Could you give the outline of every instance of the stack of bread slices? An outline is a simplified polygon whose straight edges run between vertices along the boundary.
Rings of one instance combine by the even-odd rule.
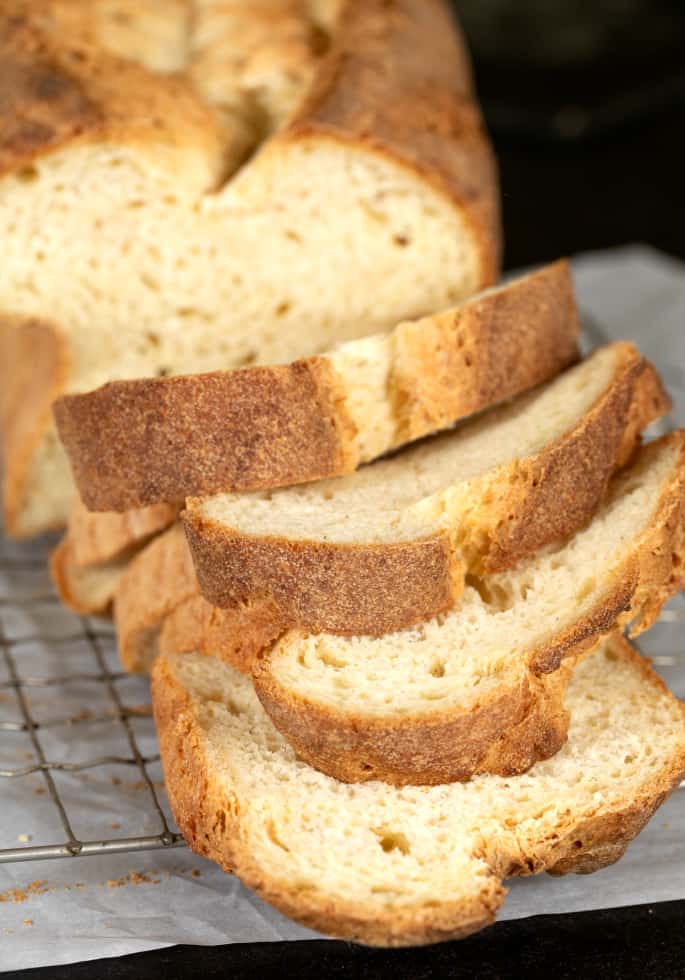
[[[372,944],[402,945],[462,936],[491,922],[504,895],[501,879],[514,874],[595,870],[615,860],[685,772],[684,710],[620,634],[649,628],[664,603],[685,584],[685,431],[643,442],[643,430],[668,412],[669,402],[654,367],[628,342],[613,343],[578,359],[579,326],[569,267],[559,262],[468,299],[457,307],[280,367],[118,382],[56,402],[55,416],[82,498],[53,560],[53,573],[66,602],[83,611],[103,610],[113,601],[122,661],[132,671],[152,670],[153,699],[167,787],[177,822],[191,846],[219,863],[293,918],[322,931]]]
[[[580,359],[578,318],[569,267],[562,261],[498,286],[500,244],[496,168],[475,99],[464,43],[441,0],[0,0],[0,219],[4,248],[0,280],[0,432],[4,461],[4,524],[19,537],[69,525],[52,558],[52,574],[65,603],[82,614],[113,612],[124,668],[150,674],[168,794],[186,841],[296,920],[327,933],[372,944],[407,945],[463,936],[493,921],[510,875],[594,870],[614,861],[685,773],[685,720],[681,706],[621,635],[646,629],[685,580],[685,431],[650,441],[642,435],[670,406],[655,370],[630,343],[613,343]]]

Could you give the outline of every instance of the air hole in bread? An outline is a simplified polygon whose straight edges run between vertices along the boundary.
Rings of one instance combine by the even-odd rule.
[[[150,290],[154,292],[160,292],[159,282],[147,274],[141,274],[140,279],[141,283],[145,286]]]
[[[273,819],[269,818],[265,824],[266,834],[273,844],[286,852],[290,853],[290,850],[286,844],[282,841],[278,835]]]
[[[512,606],[514,601],[513,597],[500,585],[494,582],[485,580],[476,575],[468,573],[465,580],[466,585],[476,590],[484,603],[496,611],[504,612]]]
[[[280,317],[287,315],[290,311],[292,307],[291,303],[287,301],[282,301],[275,309],[275,315]]]
[[[433,677],[440,678],[445,677],[445,662],[441,660],[435,660],[430,668],[430,673]]]
[[[324,650],[319,652],[318,656],[320,661],[325,665],[334,668],[343,668],[348,665],[346,660],[337,657],[330,651]]]
[[[390,853],[394,851],[399,851],[403,854],[409,854],[411,849],[409,842],[405,834],[399,831],[395,831],[384,828],[373,829],[373,833],[378,837],[379,844],[385,853]]]
[[[594,578],[590,577],[590,578],[585,579],[577,594],[577,599],[581,601],[589,596],[596,588],[596,583]]]
[[[17,180],[23,183],[29,183],[34,181],[39,177],[38,169],[34,166],[29,166],[18,171],[16,175]]]
[[[407,247],[410,243],[410,239],[408,236],[401,234],[394,234],[393,237],[393,241],[396,246],[402,248]]]

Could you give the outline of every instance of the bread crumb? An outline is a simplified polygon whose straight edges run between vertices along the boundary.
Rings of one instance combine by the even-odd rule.
[[[114,822],[110,824],[111,829],[115,830],[120,829],[120,823],[116,822]]]
[[[85,708],[83,710],[71,716],[68,723],[76,723],[89,720],[93,717],[93,713],[91,709]]]
[[[18,835],[17,840],[18,842],[25,843],[29,842],[33,839],[31,834],[21,833],[23,834]]]
[[[118,777],[116,776],[112,776],[111,778],[111,782],[113,786],[117,786],[121,785],[122,780]]]
[[[37,795],[45,795],[46,791],[45,787],[41,786],[39,786],[34,789],[34,794]]]
[[[152,877],[150,874],[132,871],[118,879],[109,879],[106,883],[107,887],[112,888],[117,888],[132,884],[136,885],[147,884],[157,884],[161,883],[161,879]]]
[[[152,708],[151,704],[139,704],[141,705],[126,706],[126,714],[141,717],[152,717]]]
[[[0,893],[0,903],[9,902],[16,904],[20,904],[28,900],[28,898],[45,893],[47,889],[45,880],[36,880],[24,888],[18,888],[10,889]]]
[[[33,924],[33,919],[27,918],[22,920],[24,925],[28,926],[32,926]]]
[[[197,878],[201,876],[201,872],[197,869],[195,868],[191,870],[191,875],[193,878]]]

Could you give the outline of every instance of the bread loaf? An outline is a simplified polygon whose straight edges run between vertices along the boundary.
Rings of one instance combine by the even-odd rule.
[[[4,413],[5,527],[14,535],[29,535],[66,522],[73,493],[70,473],[50,417],[50,403],[59,393],[91,390],[107,380],[193,372],[285,361],[331,349],[331,344],[387,329],[401,320],[453,305],[496,280],[499,260],[498,204],[494,163],[473,92],[466,50],[442,0],[327,0],[244,0],[220,5],[191,0],[4,0],[0,5],[0,226],[3,242],[0,299],[1,334],[19,328],[23,349],[32,348],[36,329],[48,337],[45,356],[0,363],[0,389],[19,371],[29,376],[17,413]]]

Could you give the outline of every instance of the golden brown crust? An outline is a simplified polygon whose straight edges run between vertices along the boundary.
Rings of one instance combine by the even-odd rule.
[[[253,674],[255,690],[275,726],[310,765],[343,781],[383,780],[397,785],[437,783],[467,779],[480,771],[502,772],[503,762],[517,773],[559,748],[565,733],[559,717],[564,688],[562,677],[551,691],[539,678],[559,670],[563,659],[573,659],[594,648],[601,638],[633,621],[635,633],[647,626],[667,600],[681,589],[685,580],[685,434],[684,430],[664,438],[678,448],[678,459],[657,503],[652,521],[637,545],[612,573],[602,599],[584,612],[574,623],[553,631],[543,645],[530,651],[517,680],[499,686],[488,698],[480,699],[476,708],[435,710],[425,715],[397,716],[390,708],[387,716],[371,716],[361,712],[340,711],[307,698],[281,685],[272,670],[273,658],[278,657],[278,645],[265,649],[255,660]],[[503,741],[508,746],[504,760],[495,746]],[[519,726],[510,745],[508,739],[514,726]],[[287,642],[298,643],[296,634]],[[544,703],[533,708],[540,697]]]
[[[670,400],[653,365],[638,353],[631,343],[618,344],[615,382],[595,404],[581,425],[538,455],[510,466],[506,476],[497,471],[483,483],[476,530],[484,557],[477,563],[481,571],[494,572],[511,567],[519,557],[532,554],[548,543],[567,536],[587,521],[598,508],[613,472],[627,463],[639,443],[641,432],[649,423],[669,412]]]
[[[480,246],[480,289],[497,279],[501,248],[496,164],[473,93],[469,59],[461,33],[442,0],[354,0],[343,5],[331,51],[319,71],[310,92],[287,130],[277,138],[283,140],[328,139],[343,142],[393,160],[425,179],[462,209]]]
[[[72,543],[67,533],[50,555],[49,568],[52,581],[62,603],[78,615],[108,615],[119,582],[126,568],[126,560],[114,559],[96,566],[80,565],[74,558]]]
[[[82,497],[92,510],[138,507],[159,500],[292,484],[350,472],[360,463],[357,431],[346,406],[347,387],[327,357],[310,357],[288,365],[165,378],[112,382],[93,392],[60,398],[54,412]],[[397,427],[384,451],[445,427],[460,419],[550,379],[577,359],[579,324],[568,262],[559,261],[454,310],[399,325],[392,333],[394,352],[387,382]]]
[[[424,539],[390,544],[337,544],[243,534],[203,515],[201,502],[190,501],[183,517],[203,595],[213,604],[223,608],[269,596],[281,606],[283,623],[296,627],[342,633],[379,635],[412,625],[450,608],[462,592],[465,564],[490,571],[510,566],[545,545],[571,533],[592,516],[605,492],[612,473],[631,455],[643,427],[667,409],[668,402],[653,367],[629,344],[617,345],[615,377],[611,385],[576,426],[533,457],[497,469],[473,490],[474,507],[465,517],[463,527],[439,530]]]
[[[178,515],[179,507],[163,503],[121,513],[90,513],[77,497],[71,512],[68,529],[73,559],[76,564],[83,566],[99,564],[120,556],[129,554],[132,548],[140,547],[148,540],[174,523]]]
[[[125,669],[135,673],[147,673],[157,653],[199,653],[215,657],[248,674],[257,653],[281,634],[284,628],[278,608],[272,601],[258,601],[231,609],[218,609],[210,605],[200,594],[184,533],[180,525],[176,525],[142,549],[127,568],[123,565],[113,596],[120,658]],[[61,574],[62,558],[60,554],[52,559],[61,565],[52,572]],[[59,584],[64,597],[67,587],[62,579]]]
[[[548,381],[577,360],[580,326],[570,267],[566,260],[559,260],[501,288],[474,298],[456,310],[402,324],[396,329],[395,357],[389,382],[398,422],[395,445],[421,437]]]
[[[226,534],[226,529],[191,509],[182,515],[201,590],[211,604],[225,608],[269,598],[278,604],[284,629],[295,626],[352,635],[368,633],[377,635],[420,622],[451,607],[462,592],[464,571],[460,560],[453,554],[447,532],[426,539],[393,545],[339,545],[320,542],[304,542]]]
[[[4,0],[0,8],[0,150],[0,174],[20,170],[50,153],[81,144],[122,142],[148,152],[175,177],[184,177],[199,191],[209,190],[218,182],[223,164],[223,137],[220,124],[211,109],[202,102],[187,83],[172,75],[157,75],[136,62],[116,56],[103,48],[91,31],[88,12],[80,13],[75,5],[57,3],[52,0]],[[179,166],[178,156],[185,156],[185,166]]]
[[[62,602],[76,613],[83,615],[108,613],[116,591],[129,561],[145,544],[148,540],[174,522],[179,509],[164,503],[122,514],[105,513],[95,514],[89,513],[77,496],[72,508],[66,533],[50,558],[50,571],[53,582]]]
[[[537,839],[530,830],[507,836],[505,849],[483,839],[475,857],[486,861],[491,875],[483,880],[478,894],[469,902],[450,902],[447,896],[436,896],[437,901],[427,906],[388,911],[381,901],[367,907],[333,898],[320,886],[302,890],[279,874],[277,867],[260,865],[250,846],[249,815],[235,790],[221,781],[207,754],[202,722],[193,700],[174,673],[173,664],[160,656],[153,671],[152,695],[166,784],[174,816],[190,847],[239,877],[261,897],[301,924],[343,938],[372,945],[397,946],[424,944],[463,937],[491,923],[505,895],[501,877],[547,871],[557,874],[595,871],[617,860],[659,805],[679,783],[685,772],[685,757],[682,752],[632,799],[612,807],[605,804],[593,817],[567,817],[561,820],[554,839]],[[616,657],[633,662],[645,676],[645,682],[663,689],[663,685],[646,663],[623,639],[615,638],[611,641]]]
[[[18,318],[0,315],[0,435],[4,468],[4,526],[9,535],[20,537],[32,531],[23,526],[21,518],[33,455],[50,423],[52,402],[64,387],[69,371],[69,361],[67,347],[63,337],[53,326],[32,318]]]
[[[89,510],[123,510],[165,500],[181,500],[191,493],[207,494],[220,490],[245,490],[298,482],[352,470],[357,463],[351,451],[350,421],[338,396],[338,381],[326,359],[315,357],[276,367],[260,367],[171,378],[111,382],[91,394],[60,397],[54,408],[59,433],[70,457],[77,485]]]
[[[276,639],[284,629],[278,617],[278,610],[272,602],[267,601],[233,609],[219,609],[210,605],[199,593],[198,586],[198,594],[180,604],[163,620],[158,641],[158,652],[172,654],[193,652],[218,658],[245,674],[250,674],[256,655]]]
[[[114,615],[118,641],[119,656],[125,669],[131,672],[144,672],[149,669],[151,660],[157,652],[157,637],[164,618],[172,613],[180,604],[197,595],[197,583],[182,527],[175,524],[145,547],[131,562],[116,591],[114,599]]]

